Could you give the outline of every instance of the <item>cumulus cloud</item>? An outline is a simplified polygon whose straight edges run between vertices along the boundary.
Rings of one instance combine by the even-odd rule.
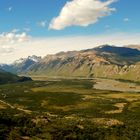
[[[16,28],[11,31],[12,33],[16,33],[20,31],[21,30]]]
[[[53,18],[49,26],[50,29],[59,30],[64,29],[66,27],[74,25],[79,26],[88,26],[88,25],[96,23],[100,18],[110,15],[114,10],[115,12],[115,8],[111,8],[109,7],[112,3],[116,1],[117,0],[108,0],[104,1],[98,0],[71,0],[73,1],[68,1],[64,6],[61,11],[58,17]]]
[[[0,36],[0,52],[1,56],[12,55],[12,54],[15,50],[15,48],[16,50],[18,45],[20,48],[20,44],[21,46],[24,42],[28,42],[29,38],[29,37],[26,33],[22,32],[24,33],[16,33],[20,30],[16,29],[13,29],[11,32],[7,33],[1,33]]]
[[[13,44],[14,43],[27,41],[29,37],[25,32],[17,34],[16,31],[17,33],[17,29],[16,29],[12,30],[12,31],[8,33],[4,33],[0,34],[0,40],[1,44],[6,44],[4,43]]]

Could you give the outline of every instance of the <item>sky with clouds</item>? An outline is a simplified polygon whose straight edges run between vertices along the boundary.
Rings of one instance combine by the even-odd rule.
[[[140,17],[139,19],[140,11],[140,0],[0,0],[0,63],[10,63],[17,59],[21,57],[26,57],[29,55],[39,55],[44,56],[50,53],[55,53],[60,51],[77,50],[95,47],[96,46],[105,44],[118,45],[120,46],[130,44],[140,44]]]

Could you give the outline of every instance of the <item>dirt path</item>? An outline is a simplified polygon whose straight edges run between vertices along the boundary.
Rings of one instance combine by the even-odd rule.
[[[15,109],[15,107],[6,102],[2,100],[0,100],[0,102],[8,106],[13,109]]]
[[[31,114],[33,112],[29,110],[28,110],[18,107],[16,107],[2,100],[0,100],[0,102],[6,105],[12,109],[16,109],[20,111],[22,111],[28,114]]]

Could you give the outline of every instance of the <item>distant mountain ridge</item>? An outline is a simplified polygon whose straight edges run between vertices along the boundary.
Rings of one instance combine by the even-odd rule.
[[[140,45],[128,45],[125,47],[136,49],[140,50]]]
[[[6,71],[14,73],[19,73],[25,71],[27,71],[30,66],[40,61],[41,59],[42,58],[34,55],[33,56],[29,56],[26,58],[20,58],[20,59],[15,61],[11,64],[9,65],[5,64],[4,66],[4,64],[0,65],[0,68]]]
[[[140,55],[140,51],[134,48],[122,47],[118,47],[106,45],[103,46],[99,47],[98,47],[94,49],[96,51],[100,53],[104,53],[104,52],[116,54],[120,56],[128,57],[132,57]]]
[[[35,63],[35,61],[30,63],[29,58],[24,61],[18,65],[13,63],[11,68],[15,68],[15,72],[21,74],[47,76],[77,77],[100,77],[105,78],[122,79],[129,80],[140,81],[140,50],[133,48],[125,46],[126,47],[119,47],[107,45],[103,45],[95,48],[78,51],[74,51],[62,52],[52,55],[47,55],[47,56],[43,58],[39,58]],[[9,70],[11,69],[9,66]]]

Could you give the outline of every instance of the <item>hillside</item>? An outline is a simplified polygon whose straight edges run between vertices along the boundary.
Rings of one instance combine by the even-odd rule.
[[[11,64],[7,65],[8,64],[4,64],[0,65],[0,68],[8,72],[14,73],[15,74],[20,73],[24,71],[25,72],[26,70],[27,72],[31,65],[32,65],[36,63],[40,60],[41,60],[41,57],[38,57],[34,55],[31,56],[26,57],[28,58],[21,58],[18,60],[17,60]]]
[[[140,50],[128,47],[119,47],[107,45],[103,45],[95,48],[85,50],[77,51],[61,52],[54,55],[48,55],[45,57],[41,59],[41,58],[36,62],[27,64],[27,60],[17,64],[12,64],[12,68],[16,73],[30,75],[40,76],[71,77],[98,77],[105,78],[122,79],[129,80],[140,81]],[[25,66],[26,64],[26,68],[24,69],[20,66]],[[7,69],[10,71],[11,67]]]
[[[54,55],[49,55],[47,56],[37,63],[31,66],[27,73],[32,75],[37,74],[37,75],[54,76],[77,77],[97,77],[110,78],[121,79],[139,81],[140,79],[140,70],[139,72],[140,66],[140,51],[136,49],[129,48],[123,47],[117,47],[105,45],[96,48],[74,52],[59,53]]]
[[[20,77],[14,74],[8,73],[10,72],[5,72],[5,71],[0,69],[0,84],[11,83],[22,82],[26,81],[30,81],[32,79],[28,77]]]
[[[125,47],[134,48],[140,50],[140,45],[128,45]]]

